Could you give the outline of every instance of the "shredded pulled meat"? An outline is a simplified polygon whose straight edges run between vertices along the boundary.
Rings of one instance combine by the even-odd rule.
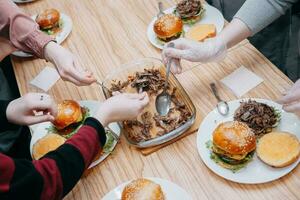
[[[141,142],[149,140],[161,136],[170,132],[179,127],[188,121],[192,115],[190,111],[186,105],[176,96],[177,89],[169,84],[168,91],[171,96],[171,107],[170,111],[167,116],[159,116],[156,110],[154,105],[156,96],[162,91],[165,82],[165,78],[162,74],[158,69],[145,69],[141,72],[136,72],[134,75],[128,76],[128,80],[123,82],[119,81],[112,81],[110,89],[110,93],[117,91],[124,92],[133,91],[137,92],[146,91],[150,98],[150,102],[148,106],[145,110],[137,119],[124,121],[123,125],[130,139],[135,142]]]
[[[192,17],[198,14],[202,7],[201,2],[198,0],[183,0],[177,4],[176,9],[176,10],[179,14],[181,18],[187,18]]]
[[[241,102],[240,106],[236,111],[234,116],[234,120],[240,121],[245,123],[253,130],[257,137],[272,131],[272,128],[276,126],[278,121],[280,120],[279,114],[277,113],[276,112],[274,108],[267,105],[266,104],[257,102],[253,100],[250,100],[245,102]]]

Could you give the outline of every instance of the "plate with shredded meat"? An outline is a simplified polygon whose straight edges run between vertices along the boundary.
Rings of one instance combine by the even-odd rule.
[[[209,113],[203,120],[199,128],[197,135],[197,144],[198,152],[202,160],[208,168],[218,175],[228,180],[239,183],[252,184],[264,183],[276,180],[284,176],[290,172],[298,165],[300,158],[294,163],[286,167],[280,168],[275,168],[263,163],[257,156],[255,151],[250,162],[246,165],[234,171],[227,169],[218,164],[218,160],[212,155],[211,150],[209,146],[212,141],[212,134],[218,125],[224,122],[237,120],[246,123],[253,131],[256,135],[257,141],[259,142],[261,136],[271,131],[276,131],[293,133],[296,137],[300,138],[300,121],[298,117],[292,113],[288,113],[283,110],[281,105],[273,101],[264,99],[250,98],[252,99],[240,99],[228,102],[229,108],[229,113],[226,117],[219,114],[216,108]]]
[[[137,93],[143,91],[147,92],[150,102],[141,114],[135,119],[131,120],[127,120],[121,123],[126,137],[129,143],[140,148],[144,148],[161,144],[174,138],[185,132],[194,122],[196,114],[196,110],[191,100],[174,75],[170,74],[169,81],[169,86],[167,91],[171,96],[171,109],[167,116],[159,116],[155,107],[155,100],[158,94],[162,92],[165,80],[165,67],[159,59],[151,58],[144,58],[122,66],[120,69],[107,76],[104,82],[104,86],[103,91],[107,99],[116,91],[130,93]]]

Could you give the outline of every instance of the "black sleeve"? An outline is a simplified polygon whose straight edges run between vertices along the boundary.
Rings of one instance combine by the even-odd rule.
[[[15,130],[19,128],[20,126],[10,123],[7,118],[6,113],[7,108],[8,104],[12,101],[10,100],[0,100],[0,124],[1,122],[0,128],[0,132],[6,131],[9,130]]]

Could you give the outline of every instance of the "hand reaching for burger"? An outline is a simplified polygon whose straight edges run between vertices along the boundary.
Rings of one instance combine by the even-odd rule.
[[[181,73],[181,68],[178,60],[183,59],[194,62],[207,62],[216,61],[220,60],[225,57],[227,49],[225,44],[222,40],[218,38],[208,39],[204,42],[198,42],[187,39],[181,38],[171,42],[174,43],[174,48],[170,48],[166,44],[163,50],[162,55],[163,62],[166,64],[169,59],[175,59],[176,62],[171,66],[171,71],[176,74],[177,73]]]
[[[122,121],[132,119],[136,117],[142,112],[144,108],[149,102],[149,98],[146,92],[144,92],[140,94],[119,93],[113,94],[116,95],[112,97],[103,102],[94,117],[100,121],[101,122],[103,126],[107,126],[109,123],[114,122]]]
[[[89,85],[97,81],[94,77],[92,73],[88,71],[83,69],[74,56],[71,52],[54,42],[49,42],[45,47],[44,51],[45,59],[48,60],[54,64],[62,79],[68,81],[69,81],[79,86]]]
[[[296,81],[296,82],[291,88],[278,102],[283,105],[283,110],[294,113],[300,117],[300,79]]]
[[[46,94],[42,93],[29,93],[21,97],[10,102],[6,110],[6,114],[8,121],[14,124],[23,125],[30,125],[39,123],[47,121],[52,121],[54,120],[54,116],[56,116],[57,110],[56,105],[50,96]],[[36,113],[38,113],[41,112],[41,114],[36,115]]]

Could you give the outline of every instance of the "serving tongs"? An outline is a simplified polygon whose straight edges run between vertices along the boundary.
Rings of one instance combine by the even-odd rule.
[[[158,2],[159,13],[157,14],[157,18],[159,18],[163,16],[164,15],[166,14],[163,12],[163,6],[162,2]]]

